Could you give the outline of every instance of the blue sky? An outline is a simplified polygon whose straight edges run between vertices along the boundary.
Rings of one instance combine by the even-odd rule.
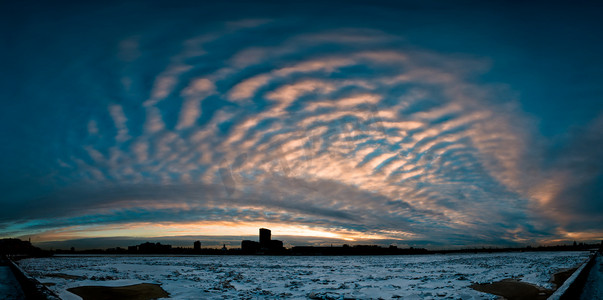
[[[70,240],[205,236],[207,240],[237,243],[233,237],[255,235],[258,227],[268,227],[292,244],[346,242],[429,246],[517,245],[603,239],[603,155],[603,86],[600,5],[589,2],[561,3],[552,2],[510,3],[505,1],[415,2],[234,2],[101,1],[88,3],[4,4],[2,34],[7,43],[0,50],[2,61],[0,175],[1,198],[0,235],[27,238],[46,243]]]

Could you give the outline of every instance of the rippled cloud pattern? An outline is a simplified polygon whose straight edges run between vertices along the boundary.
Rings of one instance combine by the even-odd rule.
[[[537,43],[523,45],[505,30],[517,27],[489,21],[483,25],[502,36],[491,36],[476,45],[467,42],[484,35],[479,27],[468,33],[462,19],[484,20],[488,14],[505,15],[498,7],[468,5],[457,16],[441,15],[446,6],[372,5],[350,4],[334,17],[302,5],[246,4],[177,4],[132,2],[128,4],[93,4],[48,9],[15,7],[13,42],[5,52],[18,58],[9,62],[1,124],[6,145],[2,146],[2,207],[0,229],[6,236],[35,236],[46,241],[85,237],[185,235],[247,235],[263,225],[283,230],[282,234],[321,237],[312,242],[332,240],[420,245],[518,245],[603,237],[602,170],[603,116],[600,76],[553,86],[566,77],[521,64],[532,60]],[[582,58],[566,57],[559,67],[588,61],[601,67],[601,59],[587,55],[591,48],[602,48],[601,42],[590,44]],[[541,82],[527,83],[522,72],[531,73],[542,72]],[[565,55],[553,49],[534,64]],[[316,4],[316,9],[335,9],[344,3]],[[559,97],[546,97],[545,89],[559,89]],[[590,42],[587,35],[578,37],[576,44]],[[572,28],[590,25],[588,17]],[[582,96],[572,104],[567,95]],[[540,108],[550,102],[551,111]]]

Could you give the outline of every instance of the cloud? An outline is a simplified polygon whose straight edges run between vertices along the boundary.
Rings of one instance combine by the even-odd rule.
[[[160,110],[154,107],[148,107],[147,110],[145,126],[145,131],[149,134],[157,133],[158,132],[162,131],[165,127],[165,125],[162,118]]]
[[[267,83],[268,83],[271,77],[268,75],[259,75],[248,79],[234,87],[232,91],[230,92],[229,99],[233,101],[237,101],[250,98],[252,96],[253,96],[256,90]]]
[[[151,97],[144,102],[144,106],[153,106],[166,98],[173,90],[178,82],[178,76],[189,70],[190,70],[191,66],[180,64],[172,64],[163,72],[156,77],[153,87],[151,91]]]
[[[140,44],[137,37],[131,37],[121,41],[118,46],[118,57],[122,60],[127,62],[131,62],[137,59],[141,56]]]
[[[214,84],[209,80],[204,78],[194,79],[190,86],[183,90],[183,95],[185,96],[185,100],[182,106],[179,122],[176,129],[179,130],[193,126],[201,114],[201,110],[200,105],[202,100],[209,95],[214,92],[215,88]]]
[[[97,122],[94,120],[90,120],[88,123],[88,133],[91,135],[96,135],[99,131]]]
[[[124,113],[122,106],[118,105],[111,105],[109,108],[110,113],[116,128],[117,128],[118,132],[117,136],[115,137],[116,141],[121,142],[127,141],[130,137],[128,133],[127,122],[128,121]]]
[[[602,195],[600,187],[603,182],[603,157],[598,149],[603,145],[603,139],[601,135],[603,131],[603,115],[600,115],[583,128],[575,128],[567,137],[563,144],[550,153],[553,164],[548,166],[539,185],[534,186],[535,196],[540,199],[544,211],[560,222],[561,228],[566,232],[576,232],[594,230],[599,230],[603,227],[599,221],[603,213],[603,205],[595,199],[600,199]]]
[[[0,214],[4,232],[35,233],[48,238],[77,238],[93,227],[93,235],[124,234],[116,228],[122,225],[131,234],[144,230],[143,224],[167,224],[237,222],[251,226],[292,224],[328,238],[358,236],[368,240],[385,240],[403,244],[421,243],[448,244],[492,243],[497,244],[533,243],[594,230],[603,210],[597,201],[602,180],[599,149],[602,118],[558,141],[549,141],[540,135],[535,117],[524,112],[517,94],[504,84],[488,83],[480,75],[490,70],[490,58],[426,49],[385,28],[351,27],[334,22],[307,27],[276,18],[246,18],[225,20],[222,15],[181,31],[134,32],[116,39],[120,78],[129,78],[126,88],[112,93],[122,98],[119,103],[102,103],[103,111],[84,120],[82,132],[71,135],[60,165],[75,166],[60,170],[64,182],[33,197],[14,198],[13,211]]]

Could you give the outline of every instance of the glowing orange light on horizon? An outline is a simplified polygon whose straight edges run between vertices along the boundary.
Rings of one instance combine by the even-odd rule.
[[[124,225],[80,226],[68,227],[50,231],[38,235],[39,241],[58,241],[79,238],[115,237],[122,236],[138,237],[193,236],[256,236],[260,227],[270,228],[275,236],[293,236],[335,239],[346,241],[373,240],[396,238],[400,239],[412,236],[412,234],[399,231],[390,231],[379,233],[366,233],[352,230],[338,229],[333,229],[315,226],[259,222],[228,222],[224,221],[210,222],[181,223],[132,223]]]

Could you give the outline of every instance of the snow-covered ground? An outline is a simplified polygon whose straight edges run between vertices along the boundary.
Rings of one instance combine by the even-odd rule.
[[[589,272],[584,288],[581,295],[580,300],[603,300],[603,259],[602,255],[598,255],[595,259],[594,264]]]
[[[55,291],[64,299],[81,299],[66,290],[71,287],[93,285],[118,286],[142,283],[158,283],[174,298],[183,299],[267,299],[282,298],[305,299],[381,298],[428,299],[495,299],[495,296],[475,291],[468,287],[473,283],[492,282],[507,278],[513,278],[547,288],[553,288],[549,280],[553,274],[563,269],[576,267],[588,257],[588,252],[542,252],[531,253],[461,254],[397,256],[194,256],[71,256],[30,259],[19,261],[24,270],[42,282],[54,284],[48,287]],[[55,274],[73,275],[68,278],[59,277]]]

